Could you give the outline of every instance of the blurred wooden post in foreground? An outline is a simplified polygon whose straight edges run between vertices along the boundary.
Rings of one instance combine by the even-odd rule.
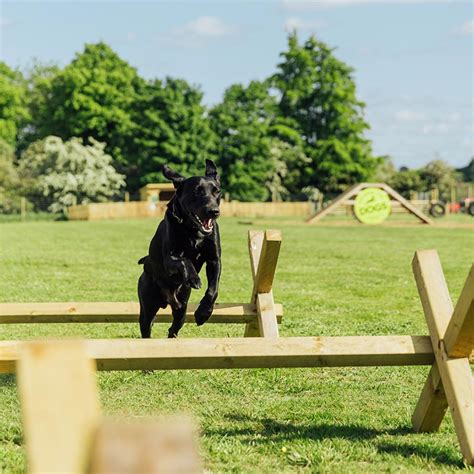
[[[53,341],[49,342],[29,342],[21,344],[17,370],[20,400],[23,414],[23,422],[27,448],[28,472],[35,474],[45,473],[92,474],[160,474],[202,473],[197,440],[197,429],[188,418],[170,417],[154,420],[127,422],[102,421],[95,377],[95,362],[86,355],[85,343],[78,341]]]

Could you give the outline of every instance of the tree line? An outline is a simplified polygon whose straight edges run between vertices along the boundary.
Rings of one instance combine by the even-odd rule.
[[[287,49],[282,52],[274,74],[264,80],[232,85],[225,91],[222,101],[209,109],[203,103],[203,94],[199,87],[177,78],[145,79],[105,43],[89,44],[64,68],[36,63],[24,74],[0,62],[0,190],[3,194],[17,190],[22,183],[28,183],[25,189],[30,195],[48,197],[48,209],[64,207],[71,202],[110,199],[123,185],[132,194],[146,183],[163,181],[161,166],[166,163],[185,174],[201,174],[204,158],[214,159],[221,171],[223,189],[233,199],[247,201],[307,199],[318,190],[327,193],[337,193],[348,185],[372,178],[387,165],[383,158],[374,156],[370,141],[364,136],[369,124],[364,119],[364,104],[357,97],[353,69],[336,57],[333,49],[313,36],[301,43],[295,33],[289,35]]]

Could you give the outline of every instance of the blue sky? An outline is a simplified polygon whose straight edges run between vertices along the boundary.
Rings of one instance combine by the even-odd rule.
[[[11,66],[26,67],[34,58],[66,65],[86,42],[106,41],[145,77],[178,76],[202,87],[205,102],[210,105],[219,101],[224,90],[232,83],[264,78],[273,73],[281,52],[286,46],[287,31],[296,28],[302,40],[313,33],[336,49],[336,55],[354,67],[359,98],[366,102],[366,117],[371,126],[368,136],[372,139],[375,153],[390,155],[397,166],[419,167],[438,156],[455,166],[464,166],[474,154],[474,5],[472,1],[440,0],[324,0],[309,2],[291,0],[250,2],[246,1],[129,2],[93,1],[57,2],[0,0],[0,57]]]

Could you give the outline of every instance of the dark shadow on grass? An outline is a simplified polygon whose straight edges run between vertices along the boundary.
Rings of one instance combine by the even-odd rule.
[[[268,418],[257,419],[239,415],[232,414],[226,416],[229,420],[246,424],[251,426],[231,429],[205,430],[208,435],[226,435],[242,437],[247,441],[259,442],[263,444],[269,441],[282,441],[298,439],[305,439],[320,440],[330,438],[336,438],[352,440],[365,440],[374,438],[383,435],[404,435],[412,433],[411,426],[405,426],[389,429],[379,430],[356,425],[343,425],[324,423],[309,425],[297,425],[290,423],[284,423]],[[262,436],[257,441],[255,438],[255,434]],[[256,429],[254,423],[258,423],[261,427]]]
[[[401,455],[404,457],[408,458],[416,456],[442,464],[462,468],[463,464],[460,453],[455,454],[447,448],[413,444],[400,443],[380,442],[377,446],[378,451],[382,453],[395,454]]]
[[[353,441],[373,440],[379,452],[401,455],[405,457],[416,456],[445,465],[462,467],[463,463],[455,453],[446,448],[439,448],[413,443],[408,444],[406,440],[401,439],[397,442],[390,442],[376,439],[380,436],[396,436],[413,435],[414,431],[410,425],[401,426],[393,428],[379,429],[370,428],[354,424],[331,424],[327,423],[311,424],[303,424],[283,423],[270,418],[253,418],[242,415],[230,414],[225,416],[230,422],[237,423],[245,426],[232,428],[209,429],[205,430],[206,435],[229,436],[235,436],[245,442],[264,444],[275,442],[282,442],[301,439],[319,440],[328,439],[343,439]]]
[[[11,386],[16,386],[16,378],[15,374],[0,374],[0,386],[10,387]]]

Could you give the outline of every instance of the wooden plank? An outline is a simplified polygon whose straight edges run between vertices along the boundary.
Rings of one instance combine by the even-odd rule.
[[[153,474],[202,474],[203,470],[198,452],[198,431],[194,423],[185,417],[171,416],[154,420],[121,422],[115,421],[106,421],[99,428],[92,451],[90,468],[87,472],[91,474],[130,474],[134,473]]]
[[[254,283],[251,298],[251,303],[257,302],[257,310],[258,332],[257,331],[256,325],[246,327],[245,335],[250,336],[275,337],[279,336],[278,324],[276,314],[273,298],[272,287],[277,263],[282,239],[280,230],[268,230],[263,233],[249,233],[249,251],[251,259],[252,274]]]
[[[445,415],[448,405],[437,365],[435,362],[431,368],[412,417],[412,424],[416,432],[432,432],[438,430]]]
[[[423,250],[416,252],[413,262],[413,270],[428,326],[440,377],[452,416],[456,432],[464,459],[469,464],[474,464],[474,382],[468,358],[449,358],[445,349],[443,341],[452,313],[452,305],[437,252],[433,250]]]
[[[277,264],[282,238],[280,230],[266,230],[264,236],[263,241],[254,280],[254,286],[251,301],[254,301],[257,293],[269,293],[272,289],[273,282]]]
[[[433,224],[433,221],[429,218],[421,211],[418,209],[402,196],[392,188],[384,183],[382,189],[386,191],[392,198],[396,200],[405,208],[412,214],[414,215],[424,223],[429,224]]]
[[[258,315],[257,317],[259,330],[259,334],[263,337],[279,337],[279,333],[278,324],[275,314],[275,307],[273,299],[273,295],[271,291],[270,293],[259,293],[257,296],[257,301]]]
[[[444,343],[450,357],[467,357],[472,353],[474,346],[474,265],[472,265],[469,273],[455,308],[444,337]]]
[[[56,341],[51,343],[45,342],[18,343],[18,383],[29,467],[28,472],[33,474],[49,472],[64,473],[75,473],[86,472],[89,456],[90,443],[99,422],[100,410],[96,386],[94,361],[86,356],[85,344],[79,341]]]
[[[126,323],[134,323],[138,322],[139,306],[136,302],[53,302],[51,303],[0,303],[0,324],[37,323]],[[243,323],[255,321],[257,314],[256,304],[222,303],[217,303],[209,323]],[[167,323],[172,322],[171,310],[169,306],[159,311],[155,323]],[[186,322],[194,323],[194,313],[198,304],[189,304],[186,316]],[[278,321],[281,322],[283,311],[281,304],[276,304],[275,309]]]
[[[189,369],[273,368],[278,367],[334,367],[359,366],[431,365],[434,361],[432,345],[429,336],[350,336],[344,337],[241,338],[203,339],[195,338],[171,340],[165,339],[136,340],[124,339],[102,339],[85,341],[87,355],[97,361],[98,370],[125,370],[158,369],[162,370]],[[13,372],[18,358],[18,341],[0,341],[0,372]]]
[[[308,224],[312,224],[316,223],[324,217],[332,212],[340,205],[345,201],[356,195],[360,190],[364,189],[364,183],[360,183],[354,185],[348,189],[333,200],[331,202],[328,206],[322,209],[318,212],[312,216],[306,221]]]

